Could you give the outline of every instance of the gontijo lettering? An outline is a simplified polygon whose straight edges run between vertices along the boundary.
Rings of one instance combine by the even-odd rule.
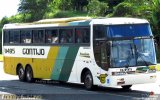
[[[45,55],[45,50],[44,49],[30,48],[23,48],[22,51],[23,54],[26,55]]]

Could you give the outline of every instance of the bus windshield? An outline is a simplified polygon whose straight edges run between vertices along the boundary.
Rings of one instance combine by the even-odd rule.
[[[111,66],[114,67],[129,67],[133,66],[131,67],[138,66],[146,66],[154,64],[156,64],[155,53],[153,42],[153,39],[136,39],[134,40],[122,40],[114,41],[112,42],[111,53]]]
[[[126,25],[113,25],[107,26],[107,30],[106,34],[107,32],[107,37],[112,38],[117,38],[124,37],[122,38],[127,37],[137,37],[148,36],[152,36],[152,34],[149,24],[128,24]]]
[[[107,42],[108,41],[112,42],[111,43],[111,46],[110,51],[108,51],[110,54],[111,55],[108,62],[111,68],[112,67],[127,67],[142,66],[146,66],[154,64],[156,64],[156,59],[154,43],[152,36],[153,36],[150,27],[150,25],[146,23],[142,24],[134,24],[116,25],[94,25],[94,42],[95,58],[98,64],[101,61],[97,60],[101,57],[96,55],[100,53],[95,53],[98,51],[96,51],[99,47],[96,46],[98,42],[102,41],[103,40]],[[102,66],[100,63],[99,66]],[[102,64],[102,59],[101,62]]]

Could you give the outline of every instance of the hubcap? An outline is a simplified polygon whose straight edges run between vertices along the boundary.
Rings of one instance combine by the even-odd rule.
[[[85,84],[87,88],[91,88],[92,84],[92,79],[91,75],[88,74],[85,79]]]
[[[20,67],[19,74],[20,79],[22,79],[24,75],[24,70],[21,68]]]
[[[30,68],[27,72],[27,79],[30,81],[32,78],[31,72]]]

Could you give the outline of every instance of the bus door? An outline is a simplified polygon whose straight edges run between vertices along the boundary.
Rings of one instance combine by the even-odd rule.
[[[94,50],[94,54],[95,60],[97,64],[100,68],[99,72],[100,70],[100,75],[97,77],[101,80],[100,81],[102,84],[105,83],[107,75],[107,72],[110,66],[110,46],[111,46],[109,42],[105,41],[95,41]]]
[[[108,71],[109,65],[109,55],[110,49],[108,48],[110,48],[108,44],[105,42],[101,42],[100,45],[101,43],[100,48],[100,52],[101,50],[100,55],[100,64],[101,68],[105,70],[106,71]]]

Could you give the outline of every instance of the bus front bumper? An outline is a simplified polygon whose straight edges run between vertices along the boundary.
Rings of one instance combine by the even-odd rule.
[[[143,74],[135,74],[129,75],[115,76],[111,76],[107,79],[105,80],[107,80],[105,84],[101,84],[104,86],[104,85],[109,86],[113,87],[111,86],[117,86],[130,85],[139,84],[152,83],[156,82],[156,80],[157,74],[155,73],[147,73],[149,74],[145,73]]]

